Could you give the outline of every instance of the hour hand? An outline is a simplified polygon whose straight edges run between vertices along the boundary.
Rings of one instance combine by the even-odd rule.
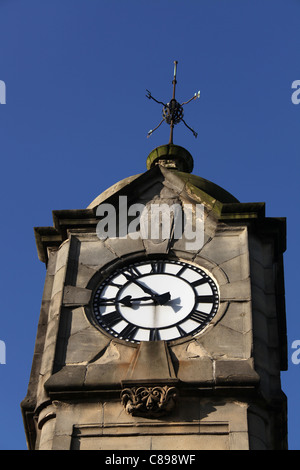
[[[119,302],[126,306],[130,307],[132,306],[132,302],[135,301],[149,300],[153,300],[152,297],[147,296],[147,297],[145,296],[137,298],[132,298],[132,296],[130,295],[128,295],[119,300],[117,301]]]
[[[131,301],[151,300],[152,300],[154,304],[156,304],[163,305],[169,301],[171,297],[169,292],[167,292],[163,294],[154,294],[150,296],[152,297],[143,297],[131,299]]]
[[[155,296],[155,300],[159,305],[163,305],[169,301],[171,297],[169,292],[166,292],[166,293],[159,295]]]
[[[128,307],[131,307],[132,305],[132,296],[128,295],[123,298],[119,300],[119,302]]]
[[[119,302],[126,306],[130,307],[132,306],[132,302],[136,302],[151,300],[156,304],[163,305],[169,301],[170,299],[170,293],[169,292],[159,295],[155,295],[150,297],[142,296],[144,297],[133,298],[129,295],[117,301]]]

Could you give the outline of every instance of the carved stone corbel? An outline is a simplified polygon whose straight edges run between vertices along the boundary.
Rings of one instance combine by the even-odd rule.
[[[176,405],[178,395],[178,391],[174,386],[142,386],[127,388],[123,389],[121,393],[121,401],[127,413],[133,416],[140,416],[148,418],[156,418],[171,413]]]

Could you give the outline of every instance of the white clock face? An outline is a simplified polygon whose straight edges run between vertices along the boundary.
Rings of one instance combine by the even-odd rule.
[[[134,263],[117,270],[98,286],[93,297],[93,310],[95,318],[99,325],[115,337],[128,341],[134,342],[164,340],[169,341],[195,334],[202,330],[210,321],[216,313],[219,305],[218,289],[214,281],[204,271],[197,267],[184,262],[160,259],[162,260],[151,260]]]

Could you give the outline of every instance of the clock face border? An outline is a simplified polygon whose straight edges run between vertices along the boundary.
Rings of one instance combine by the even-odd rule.
[[[94,277],[93,282],[93,293],[91,299],[89,311],[89,318],[95,327],[112,339],[124,344],[135,346],[144,341],[163,340],[170,344],[175,344],[193,339],[204,332],[210,324],[218,312],[220,305],[220,295],[217,281],[215,279],[207,269],[189,260],[176,257],[172,258],[157,254],[158,255],[136,258],[130,257],[126,260],[119,260],[113,263],[108,269],[99,271]],[[179,336],[167,339],[159,337],[155,338],[150,336],[148,339],[134,339],[134,337],[124,338],[112,328],[107,325],[96,316],[94,306],[95,300],[110,282],[116,276],[118,272],[122,273],[130,268],[135,267],[142,266],[146,264],[156,263],[161,262],[184,267],[193,271],[206,280],[206,283],[210,285],[212,292],[211,297],[213,297],[211,310],[207,315],[205,320],[202,318],[201,324],[198,320],[198,326],[190,331],[183,331],[180,334],[180,323],[193,317],[192,320],[197,315],[196,302],[190,312],[186,314],[182,321],[178,321],[176,327],[178,326]],[[191,281],[190,283],[185,279],[179,278],[191,287]],[[124,290],[124,286],[132,281],[128,280],[120,289],[120,291]],[[141,279],[151,273],[141,274]],[[173,274],[174,278],[178,279],[177,274]],[[138,329],[145,329],[142,325]],[[173,275],[168,272],[164,274]],[[169,327],[164,327],[160,329],[166,329]],[[198,294],[195,293],[195,299]],[[201,315],[197,317],[201,319]]]

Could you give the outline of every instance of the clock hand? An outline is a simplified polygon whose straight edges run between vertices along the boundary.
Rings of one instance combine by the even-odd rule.
[[[108,299],[104,298],[98,301],[99,305],[107,306],[114,305],[118,303],[120,303],[126,306],[131,307],[131,302],[134,301],[149,300],[153,300],[152,297],[143,297],[132,299],[132,296],[128,295],[121,299],[118,299],[112,298]]]
[[[132,298],[132,296],[128,296],[124,297],[121,301],[120,299],[120,302],[124,303],[124,301],[126,302],[130,301],[131,302],[136,301],[149,300],[153,300],[152,297],[145,297],[147,296],[136,298]]]
[[[128,280],[134,283],[140,287],[144,292],[150,295],[153,300],[154,300],[154,297],[158,295],[156,292],[154,292],[149,288],[143,284],[141,283],[136,279],[131,276],[126,274],[127,273],[123,273],[123,274],[126,278]]]
[[[159,295],[155,295],[150,297],[146,297],[132,298],[131,296],[127,296],[120,300],[118,301],[125,305],[130,307],[132,302],[146,300],[153,300],[155,305],[157,302],[159,305],[163,305],[170,300],[170,293],[169,292]],[[149,305],[151,304],[146,304]]]
[[[117,303],[121,303],[126,306],[131,307],[131,302],[136,301],[149,300],[153,300],[155,304],[158,303],[161,305],[165,304],[169,299],[170,301],[170,294],[168,293],[163,293],[165,294],[157,295],[153,295],[149,297],[144,296],[142,297],[132,299],[132,296],[128,295],[121,299],[110,298],[106,299],[105,297],[98,301],[99,305],[107,306],[114,305]]]
[[[169,301],[171,297],[169,292],[167,292],[163,294],[157,296],[156,299],[160,305],[163,305]]]
[[[98,301],[99,306],[100,305],[107,306],[114,305],[117,303],[121,303],[125,305],[130,306],[130,302],[131,296],[127,296],[122,299],[116,300],[118,299],[112,298],[108,298],[110,299],[103,298]]]

